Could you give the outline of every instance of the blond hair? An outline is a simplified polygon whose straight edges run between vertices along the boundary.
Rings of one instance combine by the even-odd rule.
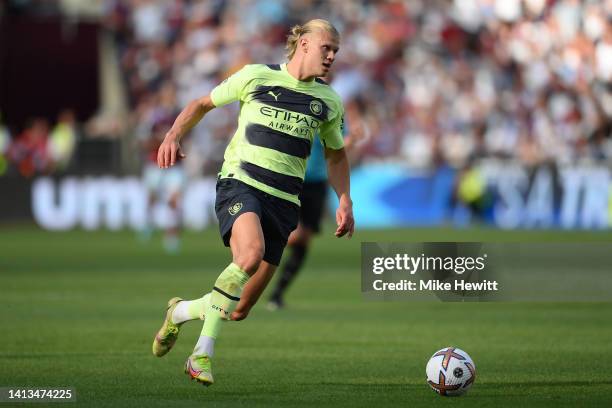
[[[294,56],[299,40],[303,35],[316,31],[323,31],[329,33],[336,39],[340,37],[339,33],[333,25],[329,21],[322,19],[313,19],[302,25],[296,25],[291,28],[290,33],[287,37],[286,47],[287,53],[287,58],[290,60]]]

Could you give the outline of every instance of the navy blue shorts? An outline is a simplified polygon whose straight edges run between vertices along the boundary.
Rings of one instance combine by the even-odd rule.
[[[309,228],[315,233],[319,233],[322,218],[324,213],[328,187],[326,180],[320,182],[305,182],[301,193],[299,197],[301,203],[300,212],[300,221],[304,226]]]
[[[265,251],[263,260],[273,265],[279,264],[290,233],[297,227],[299,212],[299,206],[286,200],[271,195],[232,178],[222,178],[217,181],[215,209],[219,224],[220,233],[225,246],[229,246],[233,224],[240,215],[247,212],[253,212],[257,214],[260,220],[265,242]]]

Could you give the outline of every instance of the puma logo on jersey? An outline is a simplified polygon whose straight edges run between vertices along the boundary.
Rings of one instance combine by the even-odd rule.
[[[267,93],[273,96],[276,102],[277,101],[278,103],[278,98],[281,94],[279,91],[279,93],[275,95],[272,91],[268,91]]]

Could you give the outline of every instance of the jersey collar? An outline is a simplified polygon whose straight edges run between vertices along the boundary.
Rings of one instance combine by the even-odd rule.
[[[288,71],[287,69],[287,65],[288,64],[284,63],[280,65],[281,69],[282,72],[288,77],[290,81],[297,85],[308,86],[308,87],[313,86],[316,82],[316,80],[314,79],[310,81],[305,81],[299,80],[291,75]]]

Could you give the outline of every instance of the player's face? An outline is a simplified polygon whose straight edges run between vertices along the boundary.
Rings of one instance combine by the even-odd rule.
[[[335,60],[336,55],[339,49],[338,40],[329,33],[325,31],[314,32],[309,34],[308,42],[306,45],[306,64],[310,73],[317,77],[322,77],[328,74]]]

